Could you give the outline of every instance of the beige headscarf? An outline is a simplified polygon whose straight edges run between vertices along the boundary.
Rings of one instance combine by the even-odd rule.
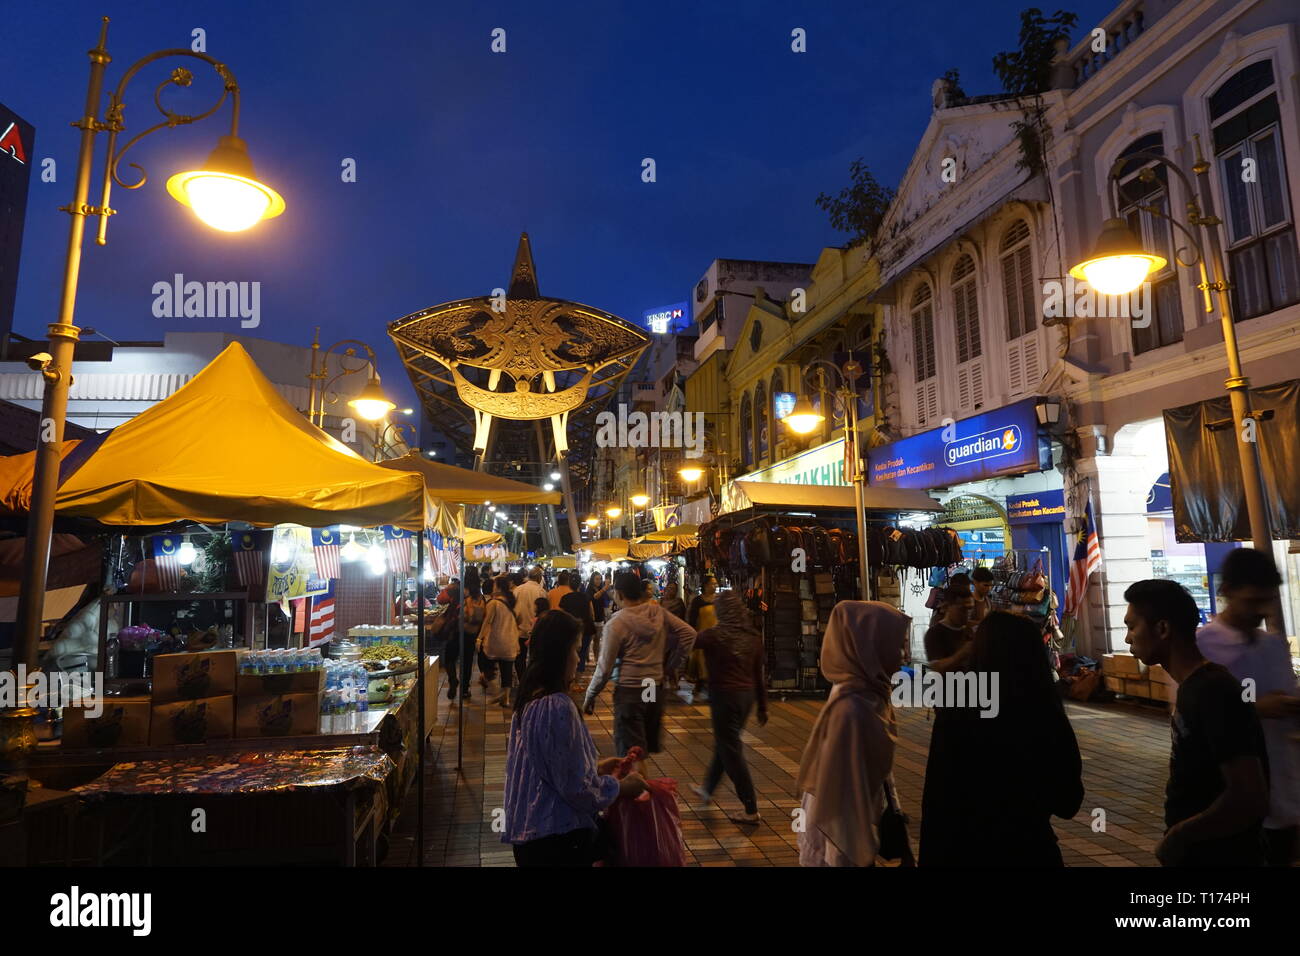
[[[834,685],[813,729],[803,755],[798,778],[799,792],[811,794],[815,799],[807,826],[817,828],[827,841],[859,867],[872,864],[876,849],[874,830],[883,810],[882,786],[891,771],[896,739],[894,715],[890,701],[891,677],[881,663],[881,648],[901,645],[909,630],[910,618],[892,606],[880,602],[842,601],[834,607],[822,644],[820,670]]]

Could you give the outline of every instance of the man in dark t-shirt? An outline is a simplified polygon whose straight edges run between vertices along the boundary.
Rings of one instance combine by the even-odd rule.
[[[1261,824],[1268,808],[1267,757],[1261,725],[1253,707],[1242,700],[1242,687],[1226,669],[1203,658],[1194,639],[1200,616],[1193,597],[1175,581],[1151,580],[1136,582],[1125,593],[1127,638],[1135,656],[1149,667],[1160,663],[1179,686],[1171,722],[1172,744],[1165,807],[1166,833],[1155,853],[1165,866],[1244,866],[1264,864]]]
[[[946,670],[953,658],[973,639],[973,632],[968,622],[974,605],[974,598],[968,587],[950,587],[943,592],[942,615],[925,633],[924,642],[928,665],[934,670]]]

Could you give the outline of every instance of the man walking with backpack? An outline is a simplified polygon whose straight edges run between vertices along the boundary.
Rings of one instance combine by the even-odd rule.
[[[659,752],[666,661],[670,671],[690,654],[696,638],[696,630],[647,598],[643,581],[631,572],[621,572],[614,581],[622,607],[606,623],[596,668],[586,694],[584,712],[589,715],[594,713],[595,701],[607,682],[617,662],[620,676],[614,692],[614,745],[616,754],[624,755],[634,746],[640,746],[648,753]],[[667,661],[669,647],[675,640],[676,646],[671,661]]]

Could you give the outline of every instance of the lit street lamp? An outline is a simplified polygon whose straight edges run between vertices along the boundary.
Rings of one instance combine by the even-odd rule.
[[[853,360],[846,361],[841,367],[827,360],[818,359],[811,362],[801,370],[801,377],[806,383],[810,372],[816,371],[819,382],[818,392],[832,392],[830,373],[834,373],[836,385],[834,391],[845,409],[845,441],[850,450],[853,464],[852,481],[855,498],[855,515],[858,539],[860,592],[862,600],[869,600],[869,584],[864,492],[865,477],[860,446],[857,411],[858,395],[852,384],[864,373],[861,364]],[[782,421],[798,434],[808,435],[825,421],[824,416],[815,410],[806,396],[800,396],[791,412]]]
[[[75,345],[81,331],[74,322],[86,217],[99,216],[97,244],[105,245],[108,218],[116,212],[109,204],[113,182],[128,190],[142,187],[146,180],[144,174],[135,182],[124,181],[118,173],[121,160],[138,141],[160,129],[190,124],[211,116],[230,98],[232,105],[230,133],[222,138],[202,169],[180,173],[169,180],[167,189],[174,198],[193,209],[201,221],[223,231],[240,231],[283,212],[285,205],[278,193],[257,179],[243,140],[239,138],[240,90],[229,68],[206,53],[181,48],[157,51],[132,64],[110,96],[103,119],[99,118],[104,75],[111,58],[106,48],[108,17],[104,17],[97,47],[88,52],[91,65],[84,111],[75,124],[81,131],[73,201],[62,208],[71,218],[58,320],[48,327],[49,350],[39,365],[44,381],[41,418],[41,437],[36,450],[13,662],[34,669],[42,623],[51,549],[54,508]],[[193,78],[189,70],[177,67],[155,91],[154,104],[165,119],[139,133],[119,149],[116,138],[125,128],[123,94],[128,83],[142,68],[167,57],[191,57],[211,65],[223,82],[223,94],[209,110],[194,116],[171,113],[160,100],[166,86],[189,87]],[[96,137],[101,131],[109,134],[100,206],[88,204]]]
[[[1186,192],[1187,227],[1155,205],[1139,206],[1142,210],[1168,221],[1189,239],[1194,257],[1185,263],[1179,255],[1177,260],[1186,267],[1198,264],[1206,312],[1213,312],[1217,298],[1229,373],[1225,384],[1230,400],[1254,549],[1271,554],[1272,534],[1257,442],[1246,440],[1245,421],[1256,417],[1249,407],[1249,380],[1242,373],[1231,301],[1231,285],[1223,258],[1218,228],[1223,222],[1215,215],[1208,174],[1211,165],[1201,154],[1199,135],[1196,139],[1196,158],[1193,166],[1200,192],[1181,168],[1158,152],[1144,151],[1118,158],[1109,171],[1107,197],[1109,214],[1092,256],[1070,269],[1071,277],[1084,280],[1104,295],[1130,294],[1150,275],[1167,266],[1167,260],[1143,248],[1116,210],[1115,191],[1126,166],[1135,161],[1160,164],[1180,178]],[[1139,181],[1152,182],[1156,176],[1150,165],[1138,174]]]

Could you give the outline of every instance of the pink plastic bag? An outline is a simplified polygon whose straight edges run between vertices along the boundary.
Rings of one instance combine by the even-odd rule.
[[[647,791],[634,800],[618,799],[607,812],[610,834],[617,851],[615,865],[623,867],[685,867],[686,853],[676,796],[677,784],[672,778],[647,779]],[[638,747],[633,749],[614,775],[621,777],[631,770],[633,764],[645,756]]]

